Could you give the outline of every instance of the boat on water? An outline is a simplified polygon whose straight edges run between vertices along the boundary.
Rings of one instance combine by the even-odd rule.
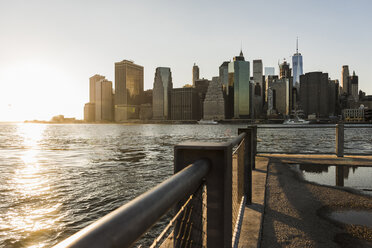
[[[211,120],[204,120],[202,119],[200,120],[196,123],[203,125],[217,125],[218,123],[217,121]]]
[[[308,124],[311,122],[306,120],[305,120],[297,116],[296,116],[292,119],[286,119],[283,123],[283,124],[288,125],[295,125]]]

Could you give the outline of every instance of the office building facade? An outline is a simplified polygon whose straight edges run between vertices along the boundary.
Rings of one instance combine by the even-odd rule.
[[[264,86],[263,67],[262,60],[253,60],[253,74],[252,95],[252,99],[253,109],[252,107],[254,117],[258,118],[262,113],[263,109],[264,101]]]
[[[173,85],[172,80],[172,76],[170,68],[164,67],[157,67],[155,73],[153,91],[152,103],[153,113],[153,119],[167,120],[170,119],[170,106],[171,102],[170,98]]]
[[[95,103],[89,102],[84,105],[84,121],[87,122],[94,122],[95,120]]]
[[[297,38],[296,47],[296,52],[292,57],[293,75],[293,86],[297,88],[300,84],[300,75],[303,75],[303,59],[301,53],[298,52],[298,40]]]
[[[123,60],[123,61],[115,63],[115,121],[119,122],[124,121],[128,119],[138,119],[139,107],[142,102],[142,98],[144,86],[144,70],[143,66],[137,65],[133,62],[128,60]]]
[[[223,120],[225,117],[225,103],[223,93],[223,89],[222,84],[219,77],[213,77],[211,82],[209,84],[208,89],[204,102],[204,108],[203,119],[210,120]]]
[[[328,79],[328,73],[316,72],[310,72],[300,76],[300,103],[305,115],[314,114],[318,117],[327,117],[335,115],[336,110],[337,98],[337,85],[333,82],[336,82]]]
[[[350,93],[354,101],[357,102],[359,101],[359,97],[358,82],[358,77],[355,73],[355,71],[353,71],[353,75],[349,77],[349,81],[348,79],[350,86]]]
[[[100,81],[101,80],[105,79],[105,76],[100,75],[96,74],[95,75],[89,78],[89,102],[91,103],[95,103],[95,99],[96,93],[95,94],[96,86],[96,82]]]
[[[198,93],[196,89],[192,87],[188,87],[184,88],[180,88],[172,89],[171,94],[171,120],[201,120],[200,109],[200,101]]]
[[[349,69],[348,65],[343,65],[342,67],[341,84],[342,89],[342,93],[346,93],[344,94],[348,95],[350,94],[349,77]]]
[[[192,82],[193,84],[191,85],[195,86],[195,81],[198,80],[200,75],[199,76],[200,70],[199,72],[199,67],[194,63],[192,71]]]
[[[250,112],[250,63],[247,61],[245,61],[242,51],[241,51],[239,56],[234,57],[233,61],[228,64],[229,80],[229,86],[233,87],[234,97],[233,118],[249,118]]]
[[[286,78],[279,79],[276,77],[271,77],[271,76],[267,79],[268,95],[267,99],[268,105],[268,115],[277,114],[284,116],[289,115],[291,110],[291,83],[290,79]]]
[[[95,120],[99,122],[105,121],[109,121],[109,122],[113,121],[113,94],[112,82],[105,79],[102,79],[96,82],[95,93],[96,93],[95,98]]]
[[[279,64],[279,79],[285,78],[289,78],[291,77],[291,73],[290,64],[285,60],[284,59],[283,63]]]

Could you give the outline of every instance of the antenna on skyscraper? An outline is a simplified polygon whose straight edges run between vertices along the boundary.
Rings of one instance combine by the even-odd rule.
[[[296,38],[296,53],[298,53],[298,35]]]

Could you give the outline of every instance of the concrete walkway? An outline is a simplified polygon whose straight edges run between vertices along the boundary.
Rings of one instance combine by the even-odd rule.
[[[365,166],[372,165],[372,161],[371,157],[357,156],[352,157],[338,158],[333,155],[264,155],[263,158],[269,159],[268,166],[268,174],[266,186],[266,200],[264,210],[264,214],[260,247],[336,247],[372,247],[372,229],[364,226],[343,224],[329,219],[328,214],[333,211],[342,210],[372,210],[372,197],[359,194],[354,191],[338,187],[325,186],[305,181],[291,168],[293,163],[301,163],[312,164],[316,166],[320,164],[352,165]]]
[[[251,248],[259,246],[260,240],[260,235],[262,219],[262,215],[264,210],[264,201],[266,180],[267,174],[267,170],[269,159],[270,158],[258,157],[256,159],[256,170],[253,170],[252,175],[253,184],[252,195],[252,204],[245,207],[244,212],[242,227],[238,247]]]

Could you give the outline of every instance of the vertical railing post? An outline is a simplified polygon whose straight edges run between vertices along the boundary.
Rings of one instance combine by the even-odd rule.
[[[252,128],[239,128],[238,130],[238,134],[245,132],[246,134],[245,138],[244,157],[244,193],[246,197],[246,204],[251,204],[252,202],[252,150]]]
[[[252,144],[252,169],[254,169],[256,168],[255,163],[256,162],[255,159],[257,152],[257,125],[247,125],[249,126],[247,127],[252,129],[252,142],[251,140]]]
[[[253,125],[252,128],[253,126],[253,132],[252,143],[253,141],[252,150],[253,150],[252,153],[253,153],[252,155],[253,159],[252,164],[252,169],[255,169],[256,167],[256,162],[257,146],[257,125]]]
[[[182,169],[196,160],[202,158],[208,159],[212,165],[206,178],[207,192],[207,210],[206,241],[207,247],[231,247],[232,239],[232,153],[232,148],[230,143],[213,143],[191,142],[186,142],[175,146],[174,151],[174,171],[176,172]]]
[[[343,157],[344,155],[344,124],[336,124],[336,135],[335,139],[336,151],[336,156],[339,157]]]

